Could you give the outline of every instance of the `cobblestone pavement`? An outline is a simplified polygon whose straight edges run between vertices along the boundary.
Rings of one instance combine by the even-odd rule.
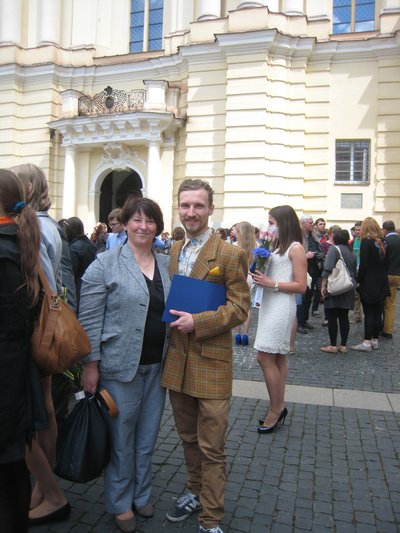
[[[226,512],[222,526],[225,533],[353,532],[362,533],[400,532],[400,412],[359,409],[288,403],[289,414],[284,425],[274,434],[259,436],[255,429],[257,419],[267,411],[267,394],[265,400],[233,397],[226,445],[228,477],[226,488]],[[290,356],[288,384],[391,393],[400,393],[399,335],[392,340],[381,339],[379,350],[368,354],[353,352],[341,356],[322,354],[318,348],[329,343],[326,328],[321,327],[321,319],[312,318],[311,322],[316,328],[307,335],[298,335],[295,355]],[[194,515],[182,523],[173,524],[166,521],[165,514],[176,496],[183,492],[186,477],[182,451],[175,431],[171,409],[167,403],[154,458],[153,500],[156,511],[152,519],[138,519],[137,533],[198,532],[197,519]],[[112,533],[117,530],[111,517],[105,513],[103,502],[103,483],[100,479],[88,484],[61,483],[72,506],[72,512],[69,521],[31,529],[36,532]],[[252,347],[235,347],[234,354],[235,379],[262,381]],[[349,346],[362,340],[362,326],[358,324],[351,327]],[[257,318],[255,310],[249,337],[253,340]]]
[[[381,338],[380,343],[380,350],[374,351],[372,355],[365,354],[349,350],[346,355],[331,355],[319,351],[320,347],[329,344],[329,340],[327,328],[321,326],[323,318],[312,318],[309,322],[314,326],[314,330],[305,335],[297,334],[296,341],[296,354],[289,358],[289,371],[287,383],[290,384],[380,392],[400,393],[400,359],[399,354],[400,342]],[[234,357],[234,379],[260,380],[260,370],[257,363],[254,350],[237,346]],[[363,338],[363,323],[351,324],[348,347],[359,343]],[[250,339],[254,341],[258,310],[253,310],[250,332]],[[400,332],[400,323],[396,320],[396,330]]]

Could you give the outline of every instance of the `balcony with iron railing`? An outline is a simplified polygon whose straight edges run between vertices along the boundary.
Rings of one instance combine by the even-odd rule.
[[[61,93],[62,104],[60,118],[49,123],[50,127],[59,131],[62,135],[64,144],[78,144],[97,145],[109,140],[118,141],[144,143],[157,139],[164,141],[173,137],[175,130],[183,124],[183,118],[179,112],[180,87],[171,87],[166,81],[156,80],[144,81],[145,89],[136,89],[126,90],[113,88],[109,85],[92,96],[73,89],[69,89]]]
[[[145,89],[136,89],[129,92],[122,90],[116,90],[108,85],[104,90],[91,97],[92,96],[83,95],[78,98],[78,116],[92,116],[127,113],[130,113],[144,110],[146,95]]]

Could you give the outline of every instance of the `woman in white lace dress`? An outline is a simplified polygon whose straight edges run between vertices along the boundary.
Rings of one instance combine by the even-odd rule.
[[[284,397],[288,366],[286,356],[290,349],[290,337],[292,324],[296,314],[295,293],[304,293],[307,286],[307,262],[304,249],[301,244],[302,238],[298,217],[292,207],[286,205],[273,208],[269,213],[269,233],[276,235],[273,244],[273,252],[269,258],[264,274],[257,269],[253,275],[253,281],[264,288],[262,301],[260,309],[256,338],[254,346],[258,351],[257,360],[263,372],[270,400],[269,409],[265,419],[260,419],[258,433],[269,433],[278,428],[280,424],[284,422],[287,412],[284,402]]]

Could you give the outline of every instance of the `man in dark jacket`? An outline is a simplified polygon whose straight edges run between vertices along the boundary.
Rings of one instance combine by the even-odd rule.
[[[75,282],[74,278],[68,241],[65,229],[65,219],[62,219],[58,222],[57,227],[62,243],[62,256],[61,260],[62,278],[62,295],[66,297],[66,301],[71,309],[76,313],[77,311],[77,302]]]
[[[314,327],[308,323],[309,313],[314,294],[317,289],[317,285],[318,279],[321,275],[321,271],[323,255],[321,248],[313,233],[314,224],[312,216],[304,215],[300,219],[303,236],[303,245],[306,252],[307,264],[307,271],[312,279],[311,288],[307,288],[306,292],[302,298],[302,302],[298,309],[297,317],[298,321],[298,327],[297,331],[300,333],[306,333]]]
[[[388,220],[383,223],[382,229],[387,248],[385,260],[388,276],[390,295],[385,298],[384,305],[384,323],[382,336],[388,338],[392,338],[393,332],[397,294],[397,290],[400,286],[400,238],[395,229],[394,221]]]
[[[75,282],[77,301],[77,308],[79,311],[79,303],[81,284],[82,283],[81,279],[87,268],[96,257],[97,252],[96,247],[85,234],[83,223],[78,217],[72,217],[66,220],[66,232],[68,240],[72,266]]]

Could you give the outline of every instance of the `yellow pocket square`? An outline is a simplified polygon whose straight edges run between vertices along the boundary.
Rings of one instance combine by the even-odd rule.
[[[209,274],[212,275],[217,276],[215,275],[219,275],[221,274],[221,270],[220,270],[219,266],[217,266],[215,267],[210,270],[209,269]]]

